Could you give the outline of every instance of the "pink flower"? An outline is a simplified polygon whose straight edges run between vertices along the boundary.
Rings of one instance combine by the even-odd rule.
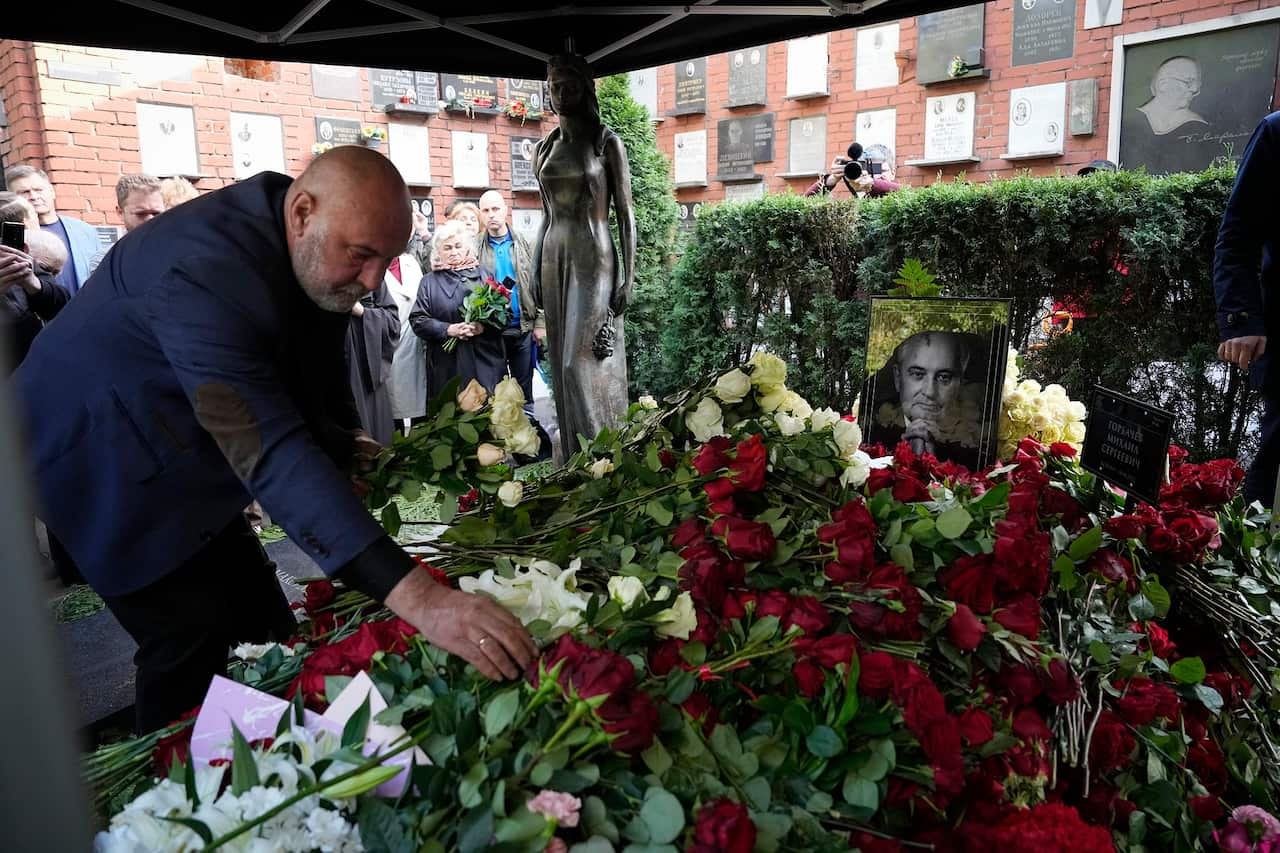
[[[569,828],[577,827],[579,820],[579,814],[582,804],[580,799],[567,793],[548,790],[543,790],[526,803],[526,807],[530,812],[542,815],[547,818],[556,822],[558,826]]]
[[[1280,837],[1280,821],[1264,809],[1251,805],[1243,805],[1234,809],[1231,814],[1231,820],[1240,823],[1248,829],[1251,838],[1261,841],[1269,841]]]

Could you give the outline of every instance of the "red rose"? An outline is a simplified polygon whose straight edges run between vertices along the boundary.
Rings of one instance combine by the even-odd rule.
[[[158,739],[152,752],[153,767],[157,776],[167,777],[173,764],[185,764],[188,758],[191,739],[194,729],[194,722],[173,733]],[[171,724],[194,720],[198,715],[202,705],[195,708],[182,715]]]
[[[459,496],[457,502],[458,512],[465,513],[474,509],[479,504],[479,491],[475,488],[473,488],[465,494]]]
[[[1147,622],[1144,632],[1147,636],[1147,643],[1152,651],[1156,656],[1166,660],[1171,660],[1176,653],[1176,646],[1171,640],[1166,630],[1154,622]],[[1141,626],[1135,626],[1134,630],[1142,631]]]
[[[1195,559],[1202,557],[1207,550],[1219,548],[1220,542],[1218,523],[1213,516],[1190,510],[1166,512],[1164,518],[1170,532],[1184,543],[1189,548]]]
[[[713,523],[711,531],[714,536],[724,537],[726,547],[731,555],[749,561],[760,561],[771,557],[776,549],[776,541],[769,525],[759,522],[749,521],[731,516],[721,516]]]
[[[1122,687],[1124,694],[1115,703],[1116,710],[1128,723],[1135,726],[1148,724],[1159,718],[1171,720],[1177,719],[1180,701],[1175,691],[1168,685],[1154,682],[1149,679],[1139,677],[1130,679]]]
[[[904,503],[929,501],[932,497],[923,483],[918,479],[909,473],[899,472],[893,487],[893,496],[895,500]]]
[[[1101,774],[1127,765],[1136,745],[1135,739],[1119,716],[1109,710],[1105,710],[1099,715],[1090,744],[1089,759],[1091,771]]]
[[[1053,736],[1051,731],[1045,723],[1043,717],[1034,709],[1030,707],[1024,707],[1015,713],[1012,724],[1012,730],[1013,734],[1025,741],[1036,740],[1047,741],[1051,740]]]
[[[706,526],[697,516],[691,516],[684,521],[673,531],[671,542],[675,549],[681,550],[691,545],[704,542],[706,533]]]
[[[1131,562],[1110,548],[1101,548],[1088,558],[1084,565],[1084,571],[1095,573],[1111,581],[1126,583],[1134,578],[1134,574]]]
[[[1001,671],[1001,678],[1006,689],[1016,705],[1029,703],[1041,693],[1041,686],[1037,675],[1030,667],[1020,664],[1008,664]]]
[[[812,698],[818,695],[821,691],[826,678],[826,672],[815,663],[807,660],[800,660],[793,666],[793,672],[800,692],[804,697]]]
[[[678,572],[682,588],[689,591],[696,605],[714,611],[720,611],[729,588],[743,584],[745,579],[744,568],[741,562],[727,560],[717,551],[704,543],[698,543],[684,549],[680,554],[687,559]]]
[[[883,699],[888,693],[895,680],[898,668],[896,659],[887,653],[876,651],[861,656],[858,687],[861,692],[874,699]]]
[[[812,660],[826,669],[834,669],[838,664],[850,665],[857,650],[857,641],[851,634],[834,634],[817,640],[801,638],[795,642],[794,647],[796,654]]]
[[[792,597],[784,591],[778,590],[769,590],[758,598],[755,612],[758,619],[769,616],[777,616],[780,622],[784,619],[792,604]]]
[[[1225,811],[1218,796],[1211,795],[1190,798],[1189,803],[1192,811],[1199,820],[1209,823],[1213,823],[1224,817]]]
[[[1147,522],[1138,515],[1117,515],[1103,522],[1103,531],[1117,540],[1140,538],[1147,528]]]
[[[865,832],[854,832],[850,837],[851,848],[857,850],[861,853],[903,853],[906,849],[897,839],[885,839],[870,835]]]
[[[651,650],[649,658],[650,669],[653,674],[660,677],[664,676],[681,663],[680,651],[685,642],[674,639],[669,639],[660,643]]]
[[[697,813],[693,842],[687,847],[687,853],[752,853],[756,839],[756,829],[745,806],[720,797],[707,803]]]
[[[948,637],[953,645],[959,649],[969,651],[976,649],[986,631],[986,625],[975,616],[973,612],[967,605],[961,603],[956,605],[956,611],[949,620],[947,628]]]
[[[571,685],[580,697],[587,698],[599,695],[614,695],[631,686],[634,680],[634,667],[627,658],[604,649],[596,649],[574,640],[570,635],[564,635],[549,649],[542,653],[543,668],[549,671],[560,661],[565,661],[558,678],[560,685]]]
[[[799,626],[804,634],[811,637],[820,633],[830,625],[831,619],[831,614],[817,599],[811,596],[797,596],[792,599],[791,606],[782,622],[782,629],[784,633],[794,626]]]
[[[1049,487],[1042,492],[1042,509],[1045,514],[1060,516],[1062,523],[1067,530],[1074,530],[1085,516],[1079,502],[1064,491],[1056,487]]]
[[[659,451],[658,455],[661,466],[666,470],[671,471],[675,469],[679,463],[679,458],[675,453],[668,449],[664,449]]]
[[[1248,680],[1240,676],[1224,672],[1213,672],[1207,674],[1203,680],[1204,684],[1216,690],[1222,697],[1224,701],[1224,707],[1228,710],[1233,710],[1241,706],[1249,697],[1251,690]]]
[[[1214,510],[1231,500],[1235,495],[1244,477],[1244,471],[1234,459],[1220,459],[1197,465],[1183,464],[1172,471],[1172,482],[1161,491],[1160,500],[1161,506],[1167,508],[1179,507]]]
[[[1049,567],[1049,536],[1036,528],[1033,522],[1025,522],[1006,519],[995,523],[994,567],[1000,587],[1007,592],[1028,592],[1041,597],[1047,591]]]
[[[924,635],[919,620],[923,607],[923,601],[917,588],[908,580],[900,567],[891,563],[878,566],[868,579],[866,590],[877,595],[873,601],[856,602],[851,605],[849,614],[850,622],[858,629],[894,639],[919,639]],[[887,606],[884,601],[897,602],[894,607]]]
[[[728,591],[721,605],[721,616],[726,620],[741,619],[745,617],[748,605],[753,605],[757,602],[758,596],[754,591],[746,590]]]
[[[1038,599],[1029,593],[1023,593],[1008,602],[994,613],[994,620],[1009,630],[1033,640],[1037,638],[1040,628],[1040,608]]]
[[[709,476],[728,465],[729,459],[726,453],[732,442],[725,436],[715,436],[703,445],[691,461],[692,466],[703,476]]]
[[[829,543],[848,536],[856,536],[862,538],[875,538],[878,533],[875,522],[861,497],[832,512],[832,522],[818,528],[818,540]]]
[[[767,451],[758,433],[737,444],[737,455],[729,466],[731,479],[739,489],[746,491],[760,491],[764,488],[767,459]]]
[[[865,493],[872,496],[882,489],[893,485],[895,478],[893,471],[888,468],[876,468],[871,471],[865,486]]]
[[[658,726],[658,710],[650,696],[642,691],[634,689],[629,689],[612,696],[595,711],[603,723],[606,732],[617,736],[611,743],[614,750],[634,755],[642,752],[650,746]]]
[[[1221,796],[1225,790],[1228,778],[1228,774],[1224,757],[1219,747],[1214,741],[1206,739],[1193,744],[1187,752],[1186,765],[1196,776],[1202,785],[1212,794]]]
[[[332,583],[326,580],[312,582],[307,584],[302,605],[305,612],[310,616],[314,616],[316,611],[332,603],[336,596],[336,589]]]
[[[1188,451],[1176,445],[1170,444],[1168,448],[1168,455],[1171,469],[1175,469],[1181,466],[1189,456]]]
[[[981,709],[974,707],[968,707],[960,716],[958,720],[958,732],[971,747],[977,747],[991,740],[994,735],[993,721],[990,715]]]
[[[705,483],[703,487],[709,499],[708,506],[711,513],[722,516],[736,514],[736,504],[733,498],[735,488],[732,482],[726,478],[721,478]]]
[[[1050,702],[1056,705],[1064,705],[1073,701],[1080,695],[1080,684],[1078,679],[1072,671],[1067,661],[1061,658],[1052,659],[1046,668],[1037,671],[1046,695]]]
[[[953,564],[941,572],[938,577],[948,596],[957,603],[962,603],[977,613],[990,613],[994,605],[995,576],[990,555],[962,556]]]
[[[1049,448],[1049,453],[1053,456],[1059,458],[1074,458],[1077,454],[1076,448],[1069,444],[1061,442],[1053,442]]]

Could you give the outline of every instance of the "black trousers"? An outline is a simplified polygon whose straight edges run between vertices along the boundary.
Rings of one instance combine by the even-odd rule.
[[[1261,441],[1259,449],[1243,483],[1243,492],[1246,502],[1257,500],[1265,507],[1272,507],[1276,485],[1277,473],[1280,468],[1280,397],[1267,392],[1264,397],[1263,409],[1260,426]]]
[[[504,346],[507,368],[511,376],[515,378],[523,392],[527,403],[532,404],[533,398],[532,378],[535,366],[535,344],[532,333],[522,333],[513,329],[504,331],[502,338]]]
[[[140,735],[161,728],[200,704],[214,675],[226,675],[230,648],[237,644],[288,640],[296,631],[296,622],[276,576],[275,569],[243,515],[239,516],[191,558],[158,582],[126,595],[103,597],[107,606],[140,647],[136,655],[136,726]]]

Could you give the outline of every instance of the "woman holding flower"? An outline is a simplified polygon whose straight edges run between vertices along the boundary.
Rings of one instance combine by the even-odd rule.
[[[482,324],[463,322],[463,305],[467,296],[492,276],[492,272],[478,267],[472,249],[474,240],[463,223],[450,220],[441,226],[432,238],[432,253],[440,267],[423,276],[415,303],[409,315],[409,323],[415,334],[424,341],[427,352],[427,394],[429,398],[438,394],[453,377],[460,376],[464,387],[474,378],[491,393],[506,372],[501,333]],[[457,341],[450,348],[444,346],[451,340]]]

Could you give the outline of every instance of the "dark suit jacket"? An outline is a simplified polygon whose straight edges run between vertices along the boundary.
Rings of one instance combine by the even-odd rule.
[[[107,252],[92,280],[38,339],[13,381],[24,412],[31,459],[49,528],[65,545],[87,579],[103,595],[124,595],[158,580],[187,560],[256,498],[327,574],[358,563],[357,558],[373,553],[407,560],[352,492],[350,481],[335,462],[349,460],[352,448],[350,429],[358,425],[343,359],[348,315],[323,311],[308,299],[293,274],[285,238],[283,204],[290,178],[268,172],[187,203],[141,226]],[[410,563],[397,565],[394,585]]]
[[[1251,380],[1274,395],[1280,392],[1280,376],[1272,369],[1274,345],[1280,343],[1280,305],[1275,288],[1280,271],[1280,230],[1275,219],[1275,189],[1280,183],[1280,111],[1268,116],[1259,124],[1246,148],[1217,238],[1214,271],[1214,284],[1221,340],[1253,335],[1268,335],[1268,352],[1251,367]]]
[[[409,323],[415,334],[425,342],[427,358],[427,393],[429,398],[436,397],[453,377],[460,376],[463,388],[474,378],[491,393],[505,374],[506,367],[501,330],[486,327],[482,334],[468,340],[459,339],[452,352],[443,350],[443,344],[449,340],[447,329],[450,324],[462,322],[463,303],[468,293],[492,276],[492,272],[483,266],[464,271],[438,270],[425,274],[421,281],[417,298],[409,316]]]
[[[5,375],[22,363],[36,337],[70,299],[70,293],[55,282],[53,276],[40,267],[37,274],[41,282],[41,291],[30,295],[18,284],[0,294],[0,326],[3,330],[0,340],[7,339],[7,352],[0,357],[5,359],[0,365],[0,376]]]

